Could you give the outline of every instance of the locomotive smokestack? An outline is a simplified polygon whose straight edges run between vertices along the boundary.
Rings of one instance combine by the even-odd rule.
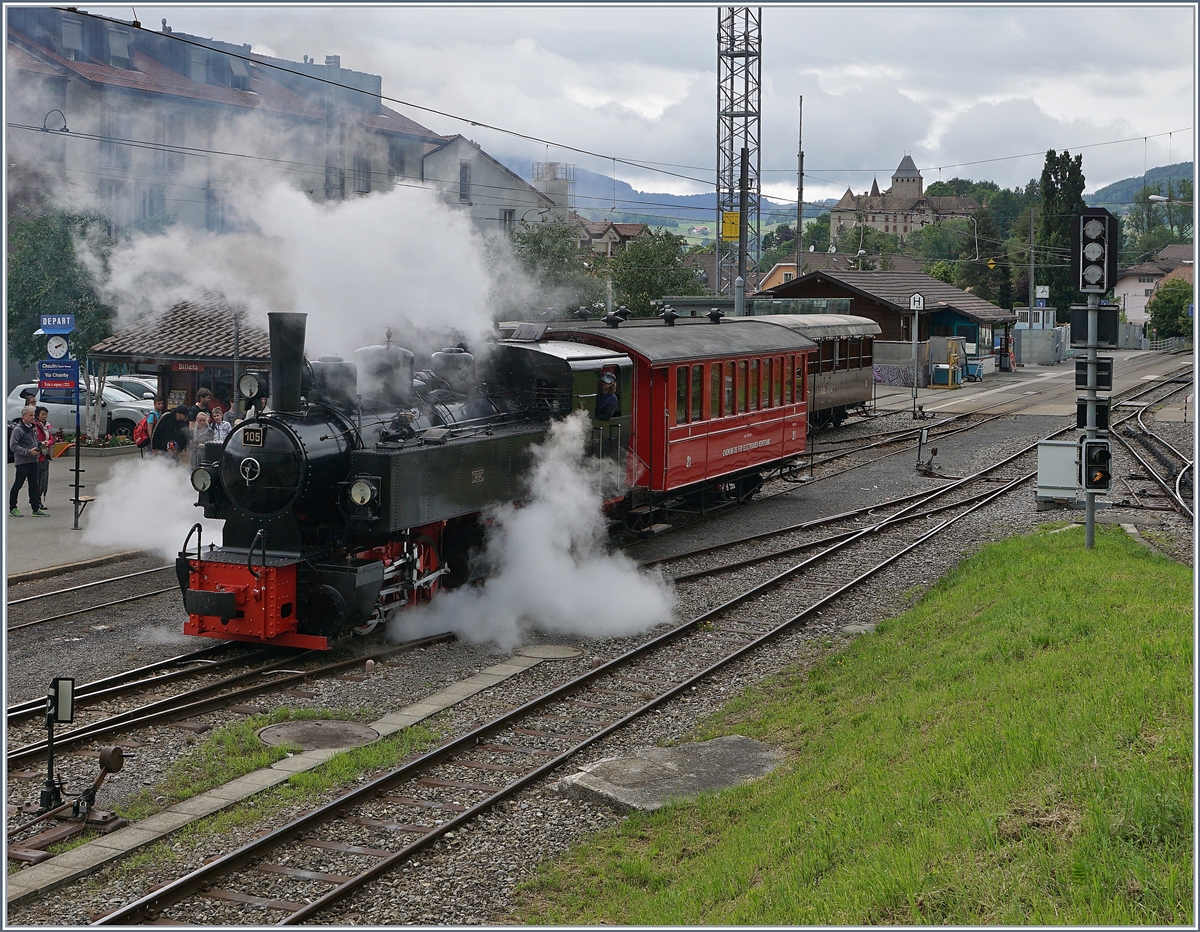
[[[278,412],[299,412],[307,314],[303,313],[272,312],[268,314],[271,362],[271,407]]]

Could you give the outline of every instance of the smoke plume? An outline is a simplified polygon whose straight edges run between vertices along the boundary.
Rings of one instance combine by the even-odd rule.
[[[201,510],[195,506],[197,496],[190,484],[186,461],[177,463],[163,455],[147,459],[125,457],[113,467],[108,478],[98,484],[94,501],[86,513],[83,539],[88,543],[127,550],[146,550],[174,560],[193,524],[202,523],[204,542],[219,542],[223,522],[204,518]]]
[[[496,509],[486,545],[485,559],[491,574],[482,587],[466,587],[440,594],[427,607],[396,613],[389,625],[389,637],[399,640],[448,629],[470,643],[493,643],[505,651],[514,647],[532,630],[597,637],[630,635],[671,620],[675,595],[661,577],[641,571],[626,555],[605,550],[605,526],[598,489],[599,464],[584,454],[590,424],[585,414],[579,412],[553,425],[546,441],[534,450],[535,463],[530,482],[531,496],[520,508],[508,505]]]

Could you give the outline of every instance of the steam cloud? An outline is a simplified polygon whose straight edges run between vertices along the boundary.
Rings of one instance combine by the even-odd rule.
[[[589,420],[578,412],[552,426],[547,440],[536,449],[530,500],[519,508],[508,505],[497,508],[484,555],[492,573],[481,588],[466,587],[440,594],[428,606],[412,611],[400,610],[389,623],[389,637],[398,640],[449,630],[470,643],[493,643],[505,651],[514,648],[533,629],[594,637],[631,635],[672,619],[675,595],[661,577],[643,572],[624,554],[605,551],[605,526],[598,493],[598,463],[584,455]]]
[[[204,540],[219,543],[223,522],[204,518],[201,510],[195,506],[196,494],[189,483],[189,469],[165,457],[157,456],[150,459],[126,458],[114,466],[108,478],[98,484],[95,499],[88,511],[83,536],[85,542],[99,546],[150,551],[174,560],[193,524],[202,523]]]
[[[358,347],[383,342],[385,328],[393,328],[395,341],[406,344],[420,330],[459,330],[473,340],[491,329],[495,309],[525,298],[531,287],[499,243],[487,243],[466,214],[446,206],[432,189],[404,186],[330,205],[316,203],[301,192],[277,182],[256,191],[246,189],[240,212],[248,231],[220,234],[177,226],[157,235],[139,234],[113,252],[106,269],[84,243],[76,251],[118,314],[117,329],[182,300],[196,300],[214,292],[249,311],[252,321],[265,328],[267,311],[308,312],[307,353],[311,359],[327,353],[348,356]]]

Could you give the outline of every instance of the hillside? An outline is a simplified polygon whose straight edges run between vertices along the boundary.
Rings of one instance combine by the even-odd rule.
[[[1105,207],[1117,213],[1122,213],[1135,201],[1144,184],[1152,187],[1160,182],[1165,193],[1168,181],[1178,184],[1181,180],[1194,181],[1194,163],[1182,162],[1171,165],[1155,167],[1148,170],[1145,175],[1126,178],[1106,186],[1093,193],[1084,193],[1085,204],[1092,207]]]
[[[716,206],[716,192],[688,195],[637,191],[628,183],[603,174],[575,167],[575,201],[577,211],[586,218],[649,222],[673,220],[700,223],[711,223]],[[503,163],[522,178],[528,179],[532,176],[530,160],[502,159]],[[762,206],[763,216],[772,210],[789,209],[794,212],[794,207],[765,197]],[[816,217],[826,212],[834,200],[823,206],[810,205],[805,208],[805,217]]]

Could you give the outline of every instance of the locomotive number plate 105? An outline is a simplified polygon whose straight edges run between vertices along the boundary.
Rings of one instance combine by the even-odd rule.
[[[263,446],[263,429],[261,426],[245,427],[242,432],[242,441],[245,446]]]

